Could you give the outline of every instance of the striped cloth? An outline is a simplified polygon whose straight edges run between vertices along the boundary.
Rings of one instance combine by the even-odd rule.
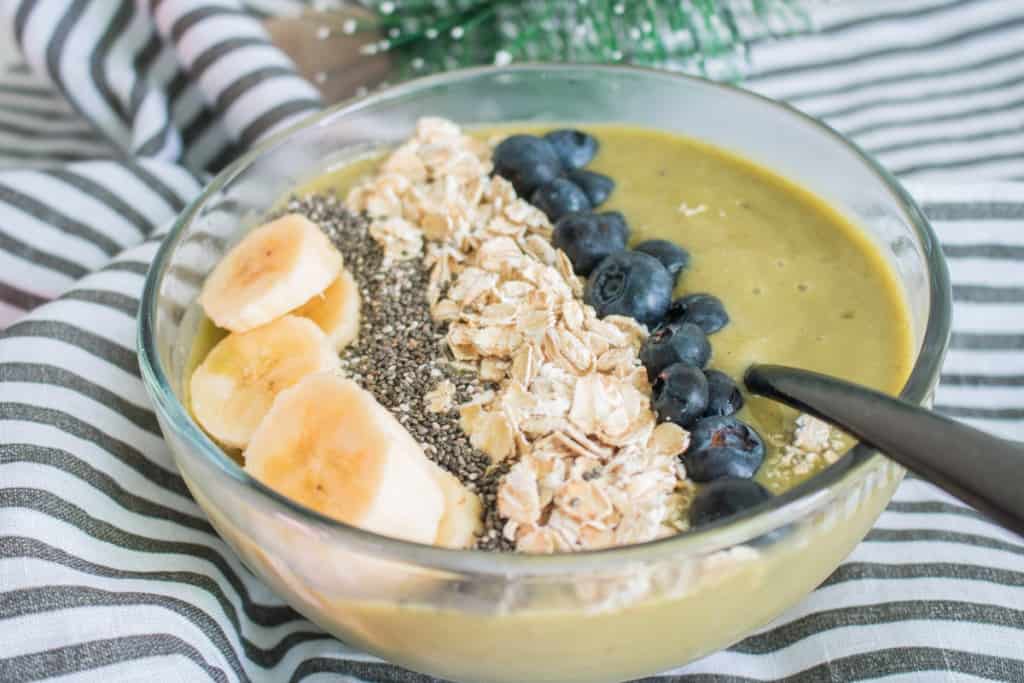
[[[169,219],[198,191],[204,175],[259,138],[319,107],[317,93],[269,43],[260,25],[238,0],[0,0],[25,61],[0,76],[0,318],[6,330],[0,337],[0,679],[243,681],[428,681],[345,647],[293,612],[252,576],[213,532],[176,473],[141,385],[134,350],[135,313],[145,273]],[[1024,1],[875,0],[822,5],[814,9],[815,35],[754,45],[749,87],[794,103],[851,136],[901,176],[933,222],[950,259],[956,304],[953,346],[936,399],[941,411],[1008,437],[1024,439],[1024,182],[1024,120]],[[1024,544],[917,478],[909,478],[867,539],[818,590],[767,628],[726,651],[659,678],[668,681],[1024,680]],[[290,0],[252,0],[258,14],[295,9]]]

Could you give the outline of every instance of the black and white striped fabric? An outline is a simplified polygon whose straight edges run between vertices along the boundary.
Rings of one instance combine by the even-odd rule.
[[[295,75],[287,59],[272,48],[253,15],[294,10],[300,3],[285,0],[170,0],[0,0],[26,62],[0,74],[0,325],[7,327],[0,337],[0,680],[361,681],[428,681],[339,644],[292,611],[247,571],[213,532],[176,473],[143,391],[134,354],[135,313],[144,276],[168,220],[198,191],[204,175],[259,138],[319,107],[316,91]],[[847,133],[903,178],[934,224],[950,260],[956,302],[953,346],[936,399],[941,411],[1005,436],[1024,440],[1024,181],[1024,120],[1024,1],[873,0],[823,4],[811,13],[820,30],[810,36],[754,45],[749,87],[793,103]],[[867,539],[820,588],[775,623],[727,651],[658,678],[667,681],[758,681],[779,680],[1024,681],[1024,544],[917,478],[909,478]]]

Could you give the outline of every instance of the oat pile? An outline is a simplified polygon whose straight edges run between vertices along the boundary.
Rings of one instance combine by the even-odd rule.
[[[646,373],[636,356],[647,330],[629,318],[610,316],[601,320],[581,301],[583,286],[564,254],[550,246],[551,225],[544,214],[517,196],[509,182],[491,176],[490,146],[463,133],[453,123],[436,118],[420,120],[414,137],[390,154],[375,177],[352,190],[345,202],[350,209],[370,215],[369,234],[384,248],[385,268],[412,261],[431,269],[425,288],[430,315],[437,324],[449,324],[446,340],[452,356],[493,388],[479,390],[468,402],[458,403],[458,392],[442,381],[434,381],[427,402],[437,415],[456,415],[471,444],[488,455],[493,463],[510,467],[497,486],[497,503],[504,538],[524,552],[570,551],[641,542],[678,532],[681,506],[692,490],[677,456],[688,447],[689,434],[674,424],[656,425]]]

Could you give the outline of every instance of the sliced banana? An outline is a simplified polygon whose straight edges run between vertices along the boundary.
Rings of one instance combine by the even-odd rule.
[[[342,256],[318,226],[303,216],[292,213],[255,229],[230,250],[207,278],[198,301],[210,319],[219,327],[236,332],[244,332],[265,324],[295,309],[322,292],[336,279],[342,267]]]
[[[277,394],[310,374],[339,368],[340,363],[337,353],[322,330],[310,320],[295,316],[285,316],[268,324],[243,333],[232,333],[217,343],[193,373],[190,383],[190,396],[193,413],[204,429],[216,440],[228,447],[243,448],[247,446],[253,433],[270,408]]]
[[[340,351],[357,338],[360,322],[360,296],[358,287],[351,273],[343,267],[339,276],[328,288],[297,309],[293,313],[310,319],[322,329],[336,349]]]
[[[419,445],[391,413],[355,383],[334,373],[321,373],[307,377],[293,387],[280,393],[244,453],[246,471],[278,492],[328,516],[385,535],[428,544],[434,543],[445,506],[445,498]]]
[[[478,496],[467,488],[454,476],[431,462],[434,477],[445,497],[445,508],[434,544],[443,547],[458,549],[470,548],[474,545],[483,528],[482,520],[483,512],[482,504]]]

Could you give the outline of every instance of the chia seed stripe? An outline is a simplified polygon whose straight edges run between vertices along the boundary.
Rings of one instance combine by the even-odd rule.
[[[326,193],[292,198],[286,206],[287,212],[301,213],[320,226],[344,256],[344,261],[359,288],[362,305],[358,339],[340,354],[343,372],[376,397],[421,444],[427,457],[449,472],[480,496],[484,509],[484,530],[477,547],[487,550],[512,550],[514,546],[500,535],[504,522],[497,513],[496,489],[508,466],[491,467],[490,458],[473,447],[460,425],[457,407],[445,413],[427,412],[424,396],[446,378],[456,386],[455,405],[468,401],[486,388],[475,375],[453,369],[445,342],[447,324],[434,323],[425,297],[429,275],[420,258],[385,264],[383,250],[368,232],[370,219],[350,212],[335,194]]]

